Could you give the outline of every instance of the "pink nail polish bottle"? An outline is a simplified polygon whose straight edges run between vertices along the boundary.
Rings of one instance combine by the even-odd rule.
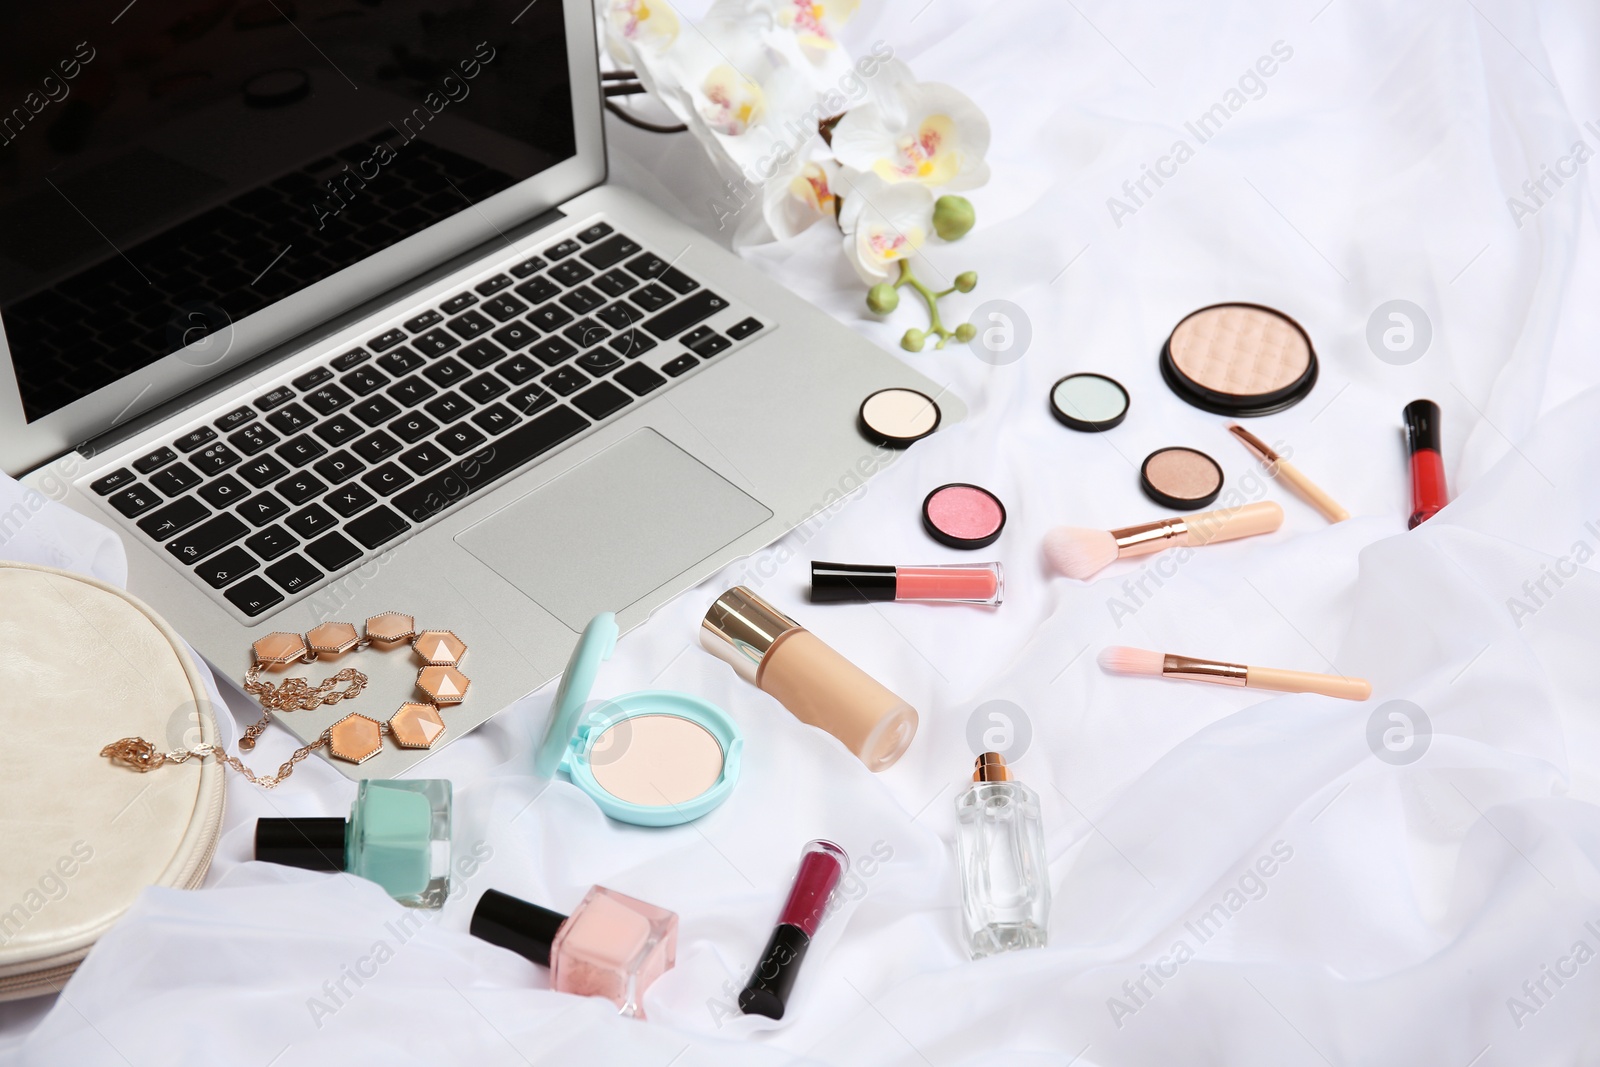
[[[603,997],[617,1004],[620,1014],[643,1019],[642,998],[644,991],[675,963],[678,917],[672,912],[600,886],[594,886],[569,917],[492,889],[479,900],[470,924],[470,933],[550,968],[552,989],[573,995]]]

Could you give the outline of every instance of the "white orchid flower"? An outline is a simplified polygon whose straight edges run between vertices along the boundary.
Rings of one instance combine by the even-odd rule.
[[[793,34],[809,57],[816,60],[838,48],[837,34],[842,25],[854,15],[859,6],[859,0],[772,0],[777,24]]]
[[[844,166],[874,175],[891,184],[911,183],[930,188],[969,189],[986,183],[990,171],[984,159],[990,140],[989,120],[969,98],[952,87],[937,83],[917,83],[904,63],[893,59],[884,64],[870,86],[867,100],[846,112],[832,133],[832,149]]]
[[[671,47],[677,40],[681,26],[679,16],[667,0],[601,0],[600,9],[606,31],[608,50],[619,62],[637,64],[640,56],[658,55]]]
[[[840,171],[836,193],[844,198],[838,222],[844,234],[843,250],[862,280],[870,286],[891,280],[898,274],[900,262],[911,260],[932,232],[933,195],[926,186],[913,182],[889,183],[876,175]]]
[[[808,160],[797,157],[787,166],[779,169],[763,186],[763,215],[774,236],[781,240],[797,235],[818,221],[835,219],[837,200],[833,187],[839,168],[832,160]]]

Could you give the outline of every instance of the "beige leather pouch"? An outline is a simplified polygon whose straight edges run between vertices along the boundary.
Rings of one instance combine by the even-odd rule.
[[[53,569],[0,561],[0,883],[0,1001],[58,991],[98,938],[125,912],[145,886],[198,887],[210,863],[221,828],[225,794],[222,768],[215,759],[193,760],[143,773],[113,764],[99,754],[103,745],[126,736],[143,736],[165,751],[218,740],[217,726],[201,674],[186,647],[164,621],[137,599],[98,580]]]

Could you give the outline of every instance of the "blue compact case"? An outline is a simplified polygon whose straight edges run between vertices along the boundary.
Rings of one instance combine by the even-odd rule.
[[[548,729],[536,755],[535,770],[546,779],[562,774],[591,797],[608,817],[637,826],[671,826],[695,820],[724,802],[737,780],[743,741],[739,727],[724,710],[700,698],[672,690],[635,691],[587,707],[601,665],[614,651],[619,632],[614,613],[595,615],[582,633],[557,690]]]

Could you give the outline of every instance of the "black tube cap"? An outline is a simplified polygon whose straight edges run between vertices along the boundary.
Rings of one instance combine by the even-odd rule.
[[[811,603],[878,601],[894,601],[896,594],[896,568],[892,566],[843,564],[813,561],[811,568]]]
[[[489,888],[479,900],[470,922],[469,931],[472,935],[517,953],[539,965],[549,966],[551,948],[561,925],[567,920],[567,916]]]
[[[303,818],[258,818],[255,840],[255,859],[317,871],[343,871],[345,867],[346,819],[334,817],[307,817]]]
[[[810,943],[810,938],[797,926],[781,923],[773,932],[762,958],[739,997],[739,1006],[744,1014],[758,1014],[775,1019],[783,1018],[787,1001]]]
[[[1425,399],[1418,399],[1406,405],[1403,411],[1408,451],[1414,453],[1422,449],[1441,451],[1440,408],[1435,402]]]

